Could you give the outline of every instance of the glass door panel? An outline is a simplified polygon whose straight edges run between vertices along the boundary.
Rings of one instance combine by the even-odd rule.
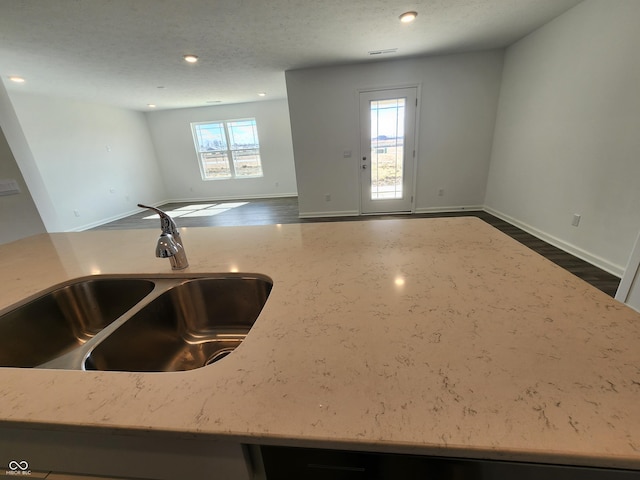
[[[361,137],[361,214],[401,212],[411,212],[413,205],[413,174],[415,167],[414,147],[417,88],[411,88],[366,92],[360,93]]]

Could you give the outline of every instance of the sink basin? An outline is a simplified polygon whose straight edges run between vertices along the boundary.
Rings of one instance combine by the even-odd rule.
[[[95,346],[86,357],[84,364],[85,370],[108,370],[150,372],[190,370],[208,365],[226,356],[242,342],[256,320],[268,297],[273,283],[264,276],[240,276],[188,279],[170,288],[139,310]]]
[[[112,275],[86,277],[53,287],[15,306],[0,311],[0,367],[30,367],[54,369],[142,371],[141,372],[190,370],[210,364],[226,356],[243,341],[265,304],[273,284],[268,277],[257,274],[224,273],[220,274],[195,274],[189,277]]]
[[[82,345],[126,312],[154,289],[154,283],[148,280],[125,278],[115,279],[88,279],[76,281],[50,291],[32,300],[25,304],[0,315],[0,366],[13,367],[35,367],[58,357]]]

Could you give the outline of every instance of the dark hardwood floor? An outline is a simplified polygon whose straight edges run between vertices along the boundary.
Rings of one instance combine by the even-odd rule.
[[[315,222],[368,221],[378,219],[399,218],[394,215],[382,215],[302,219],[298,217],[298,201],[294,196],[285,198],[250,199],[247,204],[210,217],[178,218],[175,222],[181,227],[228,226],[303,223]],[[476,216],[575,275],[581,278],[610,296],[614,296],[620,282],[619,278],[561,250],[514,226],[484,211],[466,211],[462,212],[403,215],[403,218],[424,218],[466,216]],[[143,218],[152,212],[145,211],[95,228],[95,230],[110,229],[159,228],[159,222]],[[215,202],[198,202],[168,203],[159,207],[165,211],[200,203],[227,203],[236,202],[241,200]]]

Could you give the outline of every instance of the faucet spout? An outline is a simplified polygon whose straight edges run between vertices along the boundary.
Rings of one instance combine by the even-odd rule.
[[[139,207],[149,209],[159,214],[161,221],[161,233],[156,248],[156,256],[160,258],[169,258],[172,269],[177,270],[181,270],[189,266],[185,250],[177,226],[172,218],[165,212],[157,208],[140,204],[138,204]]]

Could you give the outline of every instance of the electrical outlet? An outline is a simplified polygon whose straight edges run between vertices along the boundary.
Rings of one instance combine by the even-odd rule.
[[[21,192],[18,184],[15,179],[0,179],[0,195],[9,195],[18,194]]]
[[[440,188],[439,190],[438,188],[438,196],[443,196],[444,194],[444,189]]]
[[[80,212],[78,210],[74,210],[73,212],[75,216],[76,217],[80,217]]]
[[[325,194],[325,201],[327,202],[331,201],[331,195],[329,194]]]
[[[581,215],[577,214],[574,214],[572,222],[572,226],[577,227],[578,227],[581,219]]]

